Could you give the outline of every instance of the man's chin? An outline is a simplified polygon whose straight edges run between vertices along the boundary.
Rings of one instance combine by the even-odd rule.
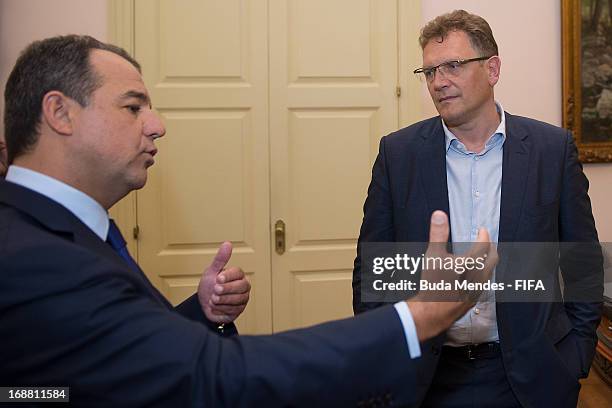
[[[146,184],[146,178],[145,180],[139,183],[135,184],[134,189],[134,190],[138,190],[143,188]]]
[[[444,121],[445,124],[449,127],[459,126],[465,122],[466,118],[466,111],[459,106],[452,104],[455,106],[446,105],[436,106],[439,114]]]
[[[148,175],[146,170],[145,169],[143,173],[138,175],[138,176],[133,177],[130,183],[130,189],[133,190],[137,190],[141,189],[145,186],[147,181]]]
[[[460,115],[454,112],[442,111],[439,112],[439,113],[447,127],[453,127],[458,125],[459,121]]]

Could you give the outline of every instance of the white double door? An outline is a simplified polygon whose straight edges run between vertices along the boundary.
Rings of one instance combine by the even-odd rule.
[[[144,78],[155,106],[167,126],[167,135],[158,141],[159,152],[146,187],[133,197],[135,217],[123,218],[138,225],[137,259],[151,280],[175,304],[194,292],[204,266],[209,264],[220,243],[227,240],[234,242],[233,264],[244,268],[253,286],[250,304],[238,323],[242,333],[262,333],[278,331],[351,315],[351,273],[363,205],[379,138],[418,116],[417,105],[419,88],[407,74],[409,61],[416,61],[416,7],[412,2],[391,0],[136,0],[133,4],[133,53],[142,65]],[[283,220],[285,253],[279,254],[275,247],[275,224]],[[397,39],[410,34],[409,47]],[[405,95],[396,96],[400,84]]]

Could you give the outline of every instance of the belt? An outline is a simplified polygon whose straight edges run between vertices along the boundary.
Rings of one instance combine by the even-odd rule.
[[[447,346],[442,346],[442,357],[450,357],[458,359],[470,360],[495,358],[501,355],[501,349],[498,342],[487,342],[489,343],[472,344],[459,347]]]

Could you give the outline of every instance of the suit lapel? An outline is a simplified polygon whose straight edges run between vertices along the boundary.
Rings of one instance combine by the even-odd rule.
[[[503,150],[502,179],[500,213],[498,242],[514,242],[525,195],[526,181],[529,169],[529,151],[526,131],[517,125],[512,116],[506,112],[506,138]],[[506,282],[506,275],[511,272],[508,268],[513,251],[505,243],[506,247],[501,247],[499,252],[500,260],[495,272],[497,282]],[[505,303],[497,303],[498,322],[503,323],[506,309]],[[500,336],[505,337],[502,333],[507,326],[499,324]]]
[[[16,184],[0,180],[0,202],[15,208],[36,220],[41,226],[57,235],[68,239],[78,245],[84,247],[116,264],[122,271],[138,279],[151,293],[157,299],[167,307],[172,308],[170,304],[152,285],[142,271],[133,271],[119,255],[105,242],[101,239],[66,208],[45,196]]]
[[[66,208],[45,196],[16,184],[4,181],[0,183],[0,202],[15,208],[21,212],[26,214],[34,219],[44,228],[58,235],[64,236],[74,243],[87,248],[111,260],[121,259],[112,249]]]
[[[527,133],[522,127],[518,126],[510,114],[506,113],[506,138],[503,154],[499,238],[499,242],[506,242],[514,239],[521,211],[528,172],[529,156]],[[421,180],[426,197],[430,214],[437,209],[442,210],[449,214],[448,188],[446,173],[445,139],[441,121],[436,120],[431,131],[423,135],[423,145],[418,157]]]
[[[503,151],[502,178],[499,233],[499,242],[510,242],[514,240],[523,202],[529,163],[529,152],[527,138],[528,134],[524,129],[518,126],[510,114],[506,113],[506,138]]]
[[[112,261],[119,267],[123,269],[130,275],[135,276],[149,291],[151,295],[168,308],[173,309],[173,306],[165,298],[151,283],[144,273],[136,263],[137,270],[132,269],[127,263],[108,243],[103,241],[86,226],[80,222],[75,226],[74,235],[74,242],[79,245],[86,247]]]
[[[424,138],[422,148],[418,156],[418,160],[422,184],[426,197],[430,215],[434,210],[441,210],[449,214],[448,188],[447,184],[446,169],[445,140],[441,120],[438,120],[434,122],[432,131],[421,136]]]

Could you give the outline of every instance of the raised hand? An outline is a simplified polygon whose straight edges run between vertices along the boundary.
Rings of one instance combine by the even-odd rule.
[[[480,266],[466,268],[462,268],[461,272],[436,267],[430,268],[423,268],[420,279],[429,283],[452,282],[452,290],[431,290],[425,291],[407,301],[415,322],[420,342],[433,337],[450,327],[455,320],[462,316],[474,305],[480,294],[481,290],[457,290],[454,285],[455,281],[464,281],[469,284],[475,284],[484,282],[490,278],[493,270],[498,261],[498,257],[495,247],[491,244],[488,232],[484,229],[479,230],[477,240],[466,254],[459,256],[451,255],[446,249],[450,230],[447,215],[441,211],[435,211],[431,216],[429,245],[425,257],[432,259],[452,259],[455,263],[460,257],[463,261],[468,258],[484,260]],[[465,261],[460,264],[465,265]]]
[[[229,242],[224,242],[220,247],[212,262],[208,268],[204,271],[198,287],[198,298],[203,311],[208,319],[213,322],[220,323],[229,323],[234,321],[244,310],[248,302],[251,286],[242,269],[235,267],[226,267],[232,253],[232,244]]]

